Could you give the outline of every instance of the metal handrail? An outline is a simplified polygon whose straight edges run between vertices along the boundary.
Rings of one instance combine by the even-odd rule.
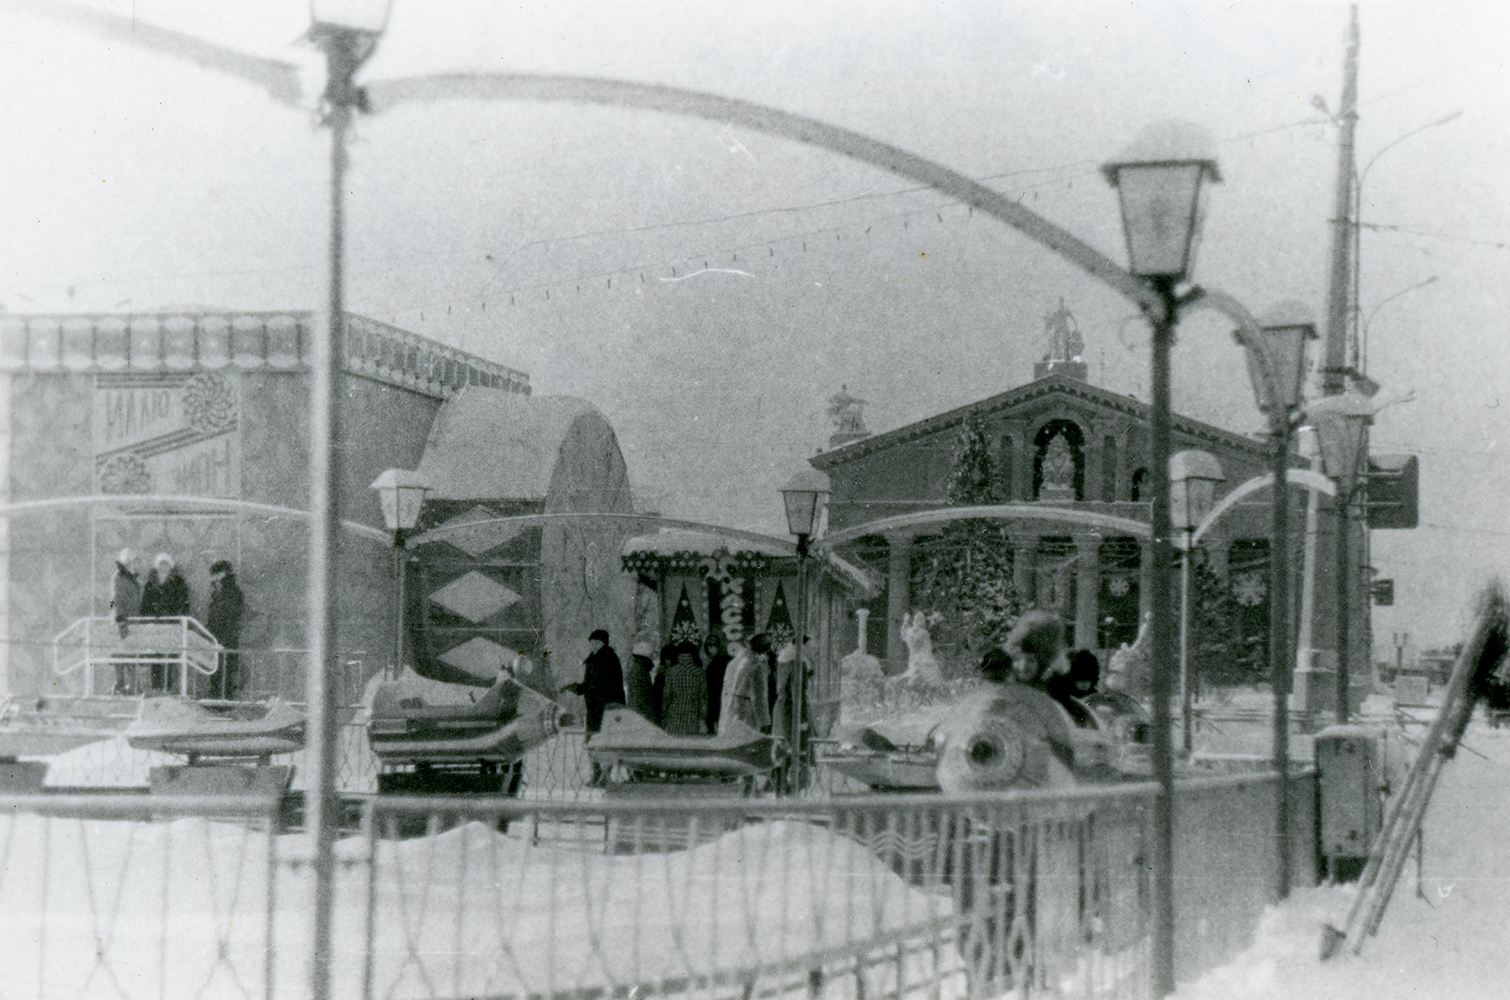
[[[178,631],[177,645],[125,654],[121,652],[120,622],[108,616],[88,616],[76,620],[53,638],[53,672],[59,676],[67,676],[83,669],[85,694],[95,694],[95,667],[100,666],[177,665],[181,692],[188,693],[190,670],[204,677],[214,675],[220,668],[220,655],[225,649],[205,626],[192,616],[134,617],[123,620],[126,627],[177,623]],[[204,652],[209,662],[202,662],[190,656],[190,652]],[[96,631],[97,627],[108,630],[104,639]],[[82,656],[70,662],[64,662],[80,651]],[[203,645],[191,645],[191,636]],[[105,650],[102,656],[96,649]]]

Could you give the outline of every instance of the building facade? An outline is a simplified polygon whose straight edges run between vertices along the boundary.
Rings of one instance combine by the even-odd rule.
[[[211,563],[232,561],[248,605],[241,638],[247,697],[303,698],[306,649],[310,315],[302,313],[0,316],[0,485],[5,513],[0,551],[0,685],[12,694],[91,694],[56,672],[54,638],[85,616],[109,616],[115,554],[131,547],[147,564],[158,551],[172,555],[189,583],[193,616],[205,615]],[[507,513],[630,508],[627,481],[611,427],[586,403],[535,400],[526,374],[369,319],[349,315],[336,347],[343,366],[340,401],[338,591],[332,596],[345,695],[395,660],[395,559],[371,481],[387,468],[414,469],[456,455],[455,445],[437,446],[435,433],[454,404],[526,427],[560,424],[552,441],[534,441],[530,488],[517,496],[497,494],[487,469],[518,457],[501,443],[472,456],[473,476],[449,475],[425,513],[427,529],[477,508]],[[479,599],[466,588],[506,571],[488,564],[433,603],[461,607],[460,645],[484,632],[502,648],[535,650],[558,637],[545,635],[542,610],[549,601],[540,588],[566,586],[539,568],[578,542],[573,534],[534,527],[507,558],[527,577],[501,601]],[[550,477],[573,448],[587,452],[613,484]],[[601,544],[601,572],[616,576],[618,536]],[[487,561],[492,547],[468,553],[474,544],[437,544],[431,549]],[[449,564],[410,570],[445,577]]]
[[[832,478],[828,536],[841,542],[841,551],[886,578],[886,594],[873,605],[868,645],[895,670],[906,665],[906,649],[899,636],[903,615],[915,610],[945,541],[939,512],[950,506],[950,482],[955,477],[967,426],[989,456],[990,480],[986,503],[1011,507],[994,519],[1003,527],[1000,559],[1010,566],[1011,589],[1019,606],[1056,610],[1067,623],[1071,646],[1094,649],[1103,660],[1122,643],[1133,643],[1149,609],[1150,504],[1147,462],[1150,408],[1145,402],[1089,384],[1085,366],[1055,322],[1065,310],[1050,317],[1050,353],[1035,366],[1035,380],[1001,394],[887,432],[849,440],[809,460]],[[1233,639],[1258,663],[1267,654],[1270,490],[1266,487],[1231,507],[1206,533],[1192,562],[1217,581]],[[1172,451],[1201,450],[1216,457],[1226,477],[1216,490],[1217,499],[1268,470],[1267,443],[1176,414],[1173,420]],[[1302,544],[1297,532],[1292,560],[1299,581]]]

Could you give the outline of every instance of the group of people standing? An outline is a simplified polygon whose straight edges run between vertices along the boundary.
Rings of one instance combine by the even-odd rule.
[[[118,552],[112,583],[112,614],[122,640],[129,638],[133,620],[192,617],[190,587],[171,554],[159,552],[143,581],[134,551],[128,548]],[[211,588],[203,625],[223,648],[216,675],[211,676],[208,687],[213,695],[232,698],[240,685],[239,650],[245,600],[229,560],[216,560],[210,567]],[[139,662],[118,662],[115,694],[141,694],[137,671],[143,666],[150,666],[149,688],[154,691],[168,691],[173,679],[166,662],[180,654],[165,650],[135,656]]]
[[[584,697],[587,735],[599,732],[606,707],[622,703],[675,737],[716,734],[733,719],[756,731],[786,735],[790,721],[796,647],[791,643],[775,651],[768,636],[758,633],[746,643],[726,641],[723,636],[712,632],[701,645],[688,641],[667,644],[656,658],[648,641],[635,643],[627,672],[609,643],[609,633],[599,628],[589,638],[590,653],[584,661],[583,680],[561,688]]]

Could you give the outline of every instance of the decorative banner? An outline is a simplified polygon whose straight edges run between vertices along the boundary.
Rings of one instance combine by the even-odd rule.
[[[235,377],[217,373],[190,374],[98,376],[94,393],[93,430],[97,490],[107,494],[174,494],[236,498],[240,490],[239,391]]]

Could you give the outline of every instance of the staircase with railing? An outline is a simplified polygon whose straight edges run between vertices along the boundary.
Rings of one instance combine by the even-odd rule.
[[[131,618],[121,622],[106,616],[90,616],[75,621],[52,639],[53,671],[58,676],[81,676],[82,696],[141,693],[152,687],[174,690],[182,694],[193,694],[191,679],[195,675],[207,677],[217,673],[223,648],[201,622],[189,616],[154,618]],[[99,667],[114,667],[102,683],[96,672]]]

